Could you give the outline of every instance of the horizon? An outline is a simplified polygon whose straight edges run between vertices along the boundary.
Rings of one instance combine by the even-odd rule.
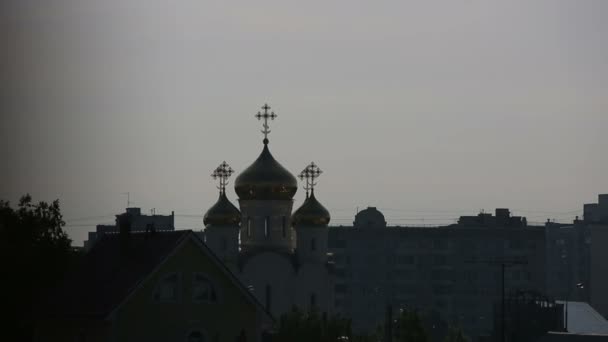
[[[0,174],[7,184],[0,189],[0,198],[15,204],[20,196],[30,192],[35,201],[60,199],[67,231],[78,246],[98,224],[113,223],[115,215],[125,211],[129,191],[131,205],[160,214],[176,213],[176,229],[203,228],[202,215],[217,199],[217,189],[210,172],[225,159],[236,171],[231,181],[256,159],[262,148],[261,124],[254,116],[266,102],[278,116],[271,124],[270,148],[275,158],[294,175],[313,160],[323,171],[315,194],[332,215],[331,226],[352,224],[357,208],[378,207],[390,225],[449,223],[461,216],[508,207],[514,215],[527,217],[529,222],[569,222],[582,215],[583,204],[596,202],[598,194],[608,193],[608,161],[604,156],[608,140],[608,47],[604,41],[608,26],[602,15],[608,10],[608,2],[532,2],[436,4],[421,2],[370,4],[366,2],[288,4],[277,1],[234,6],[197,1],[181,1],[171,6],[159,1],[58,2],[37,7],[35,2],[14,2],[0,16],[14,35],[7,43],[8,102],[0,121],[1,151],[6,160]],[[295,197],[294,210],[301,204],[305,193],[300,187]],[[232,203],[238,204],[231,182],[227,194]]]

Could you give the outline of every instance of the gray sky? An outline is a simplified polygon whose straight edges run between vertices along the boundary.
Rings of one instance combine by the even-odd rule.
[[[536,222],[550,217],[567,222],[582,211],[582,203],[595,201],[597,193],[608,192],[608,43],[608,1],[260,1],[38,0],[3,4],[1,37],[5,53],[0,57],[4,98],[0,128],[1,177],[0,198],[14,200],[29,191],[36,200],[60,199],[71,237],[79,244],[95,223],[109,223],[126,205],[125,192],[130,192],[134,205],[166,214],[175,209],[179,228],[201,228],[201,215],[216,200],[217,190],[209,174],[224,159],[239,173],[255,159],[262,148],[259,122],[252,116],[267,101],[279,116],[272,124],[271,149],[275,157],[295,175],[313,159],[325,171],[318,183],[318,198],[331,210],[334,225],[351,223],[357,207],[378,206],[392,224],[447,223],[460,215],[475,214],[482,208],[508,207]],[[300,189],[295,205],[299,205],[304,195]],[[231,186],[228,198],[237,199]]]

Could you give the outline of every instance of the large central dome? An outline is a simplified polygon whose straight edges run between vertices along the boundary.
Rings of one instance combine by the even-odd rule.
[[[274,158],[268,149],[267,140],[265,140],[264,149],[258,158],[235,179],[235,190],[240,200],[291,200],[297,191],[297,181],[295,177],[277,161]]]

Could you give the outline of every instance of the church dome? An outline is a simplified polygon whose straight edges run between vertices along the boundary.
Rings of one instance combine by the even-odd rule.
[[[241,221],[241,213],[227,198],[224,192],[221,192],[218,200],[205,214],[203,220],[205,226],[210,225],[239,225]]]
[[[297,191],[297,181],[295,177],[277,161],[273,157],[268,148],[267,140],[265,140],[264,149],[258,158],[235,179],[235,190],[240,200],[291,200]]]
[[[306,199],[302,205],[292,216],[292,221],[294,226],[302,225],[315,226],[323,226],[328,224],[330,220],[330,214],[326,208],[316,199],[313,191],[310,196]]]
[[[355,215],[354,227],[386,227],[386,221],[384,215],[374,207],[369,207],[357,213],[356,217]]]

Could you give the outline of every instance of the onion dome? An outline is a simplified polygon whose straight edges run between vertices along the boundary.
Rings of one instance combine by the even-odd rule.
[[[328,210],[316,199],[314,195],[314,191],[312,191],[310,195],[304,202],[300,208],[296,210],[292,216],[292,221],[294,226],[325,226],[329,224],[330,218],[330,214]]]
[[[239,210],[229,201],[225,194],[226,193],[221,192],[218,200],[205,214],[203,220],[205,226],[210,225],[239,225],[241,221],[241,214]]]
[[[268,148],[268,140],[265,138],[263,151],[255,161],[236,178],[235,183],[235,190],[240,200],[291,200],[297,191],[297,181],[295,177],[277,161],[272,156]]]

